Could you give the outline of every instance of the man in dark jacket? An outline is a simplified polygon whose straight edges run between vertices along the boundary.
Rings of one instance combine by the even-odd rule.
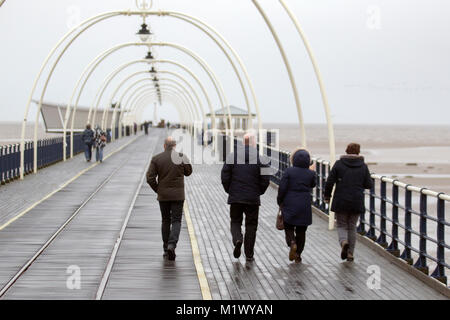
[[[269,166],[263,164],[255,146],[255,139],[253,135],[248,134],[244,136],[244,146],[238,146],[235,152],[228,155],[225,163],[222,169],[221,176],[222,184],[225,190],[229,194],[228,201],[230,205],[231,227],[234,248],[234,257],[239,258],[241,254],[241,247],[244,241],[244,248],[247,261],[253,261],[254,249],[258,220],[260,201],[260,196],[266,192],[270,182],[270,176],[263,173],[263,168]],[[243,237],[241,229],[244,212],[245,214],[245,240]]]
[[[87,123],[86,128],[83,132],[82,136],[82,140],[85,144],[85,157],[87,162],[90,162],[92,157],[92,149],[94,141],[94,132],[91,128],[91,125]]]
[[[371,189],[373,184],[369,170],[367,166],[364,162],[364,157],[360,156],[360,145],[355,143],[350,143],[346,150],[347,155],[343,156],[336,162],[331,171],[326,183],[324,197],[326,202],[330,201],[331,196],[334,185],[336,185],[331,210],[336,213],[338,235],[342,249],[341,254],[341,258],[349,261],[353,261],[353,256],[356,240],[356,225],[361,214],[365,212],[365,202],[364,189]]]
[[[163,241],[164,257],[168,256],[169,260],[175,260],[176,255],[175,250],[179,238],[183,208],[185,198],[184,185],[184,176],[188,176],[192,174],[192,167],[185,155],[178,153],[174,150],[176,143],[171,136],[164,141],[164,147],[165,151],[153,157],[149,168],[147,172],[147,182],[158,195],[158,199],[162,216],[162,235]]]

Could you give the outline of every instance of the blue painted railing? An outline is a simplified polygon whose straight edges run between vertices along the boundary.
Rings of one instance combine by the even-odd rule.
[[[447,276],[450,269],[450,265],[446,262],[446,257],[450,252],[450,246],[445,239],[446,231],[450,224],[445,215],[446,206],[450,206],[450,196],[443,193],[440,193],[406,184],[394,179],[372,174],[373,188],[365,193],[366,197],[366,212],[361,214],[358,232],[383,247],[388,252],[428,275],[447,285]],[[312,159],[317,176],[316,186],[312,192],[313,206],[325,213],[329,214],[329,206],[324,199],[325,185],[331,169],[329,162],[318,159]],[[271,177],[271,181],[278,185],[284,172],[290,165],[290,153],[264,145],[263,154],[270,159],[270,164],[274,173]],[[226,138],[223,134],[219,142],[220,159],[224,162],[226,153],[230,151]],[[235,137],[234,146],[243,142]],[[432,223],[435,233],[431,234],[429,229]],[[430,264],[434,269],[430,275]],[[431,251],[430,246],[434,246],[435,250]],[[260,144],[256,147],[259,152]],[[414,242],[412,236],[416,237]]]
[[[446,262],[446,256],[450,251],[450,245],[445,241],[446,228],[450,227],[450,223],[445,214],[446,206],[450,206],[450,196],[445,194],[432,191],[425,188],[420,188],[392,179],[374,174],[372,174],[373,183],[374,187],[366,193],[366,212],[361,215],[358,230],[360,234],[374,241],[383,247],[388,252],[434,278],[447,285],[447,276],[450,269],[450,265]],[[324,192],[326,181],[331,170],[329,162],[313,158],[317,175],[317,185],[312,194],[314,206],[328,215],[329,207],[324,200]],[[277,172],[272,178],[273,183],[278,184],[285,169],[290,166],[290,153],[264,147],[264,155],[271,155],[271,165]],[[434,235],[430,235],[430,223],[436,231]],[[430,275],[429,264],[433,264],[434,270]],[[430,246],[434,246],[436,250],[430,251]],[[417,241],[413,242],[412,236],[415,236]],[[399,216],[400,213],[404,214],[400,220]],[[416,210],[413,205],[419,206]],[[418,227],[412,222],[417,222]],[[434,202],[434,206],[430,205]]]
[[[20,144],[8,145],[0,146],[0,180],[1,184],[5,184],[20,177]],[[37,141],[37,148],[38,169],[48,166],[64,159],[62,150],[63,144],[63,137],[57,137],[59,138],[43,139]],[[34,153],[34,142],[25,142],[24,159],[24,174],[28,174],[33,171]],[[81,138],[81,134],[74,134],[74,155],[84,151],[84,144]],[[66,136],[66,156],[70,156],[70,136]]]

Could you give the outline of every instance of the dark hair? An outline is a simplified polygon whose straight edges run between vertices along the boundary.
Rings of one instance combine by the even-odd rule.
[[[91,129],[91,125],[89,124],[87,124],[86,127],[86,129]]]
[[[360,145],[356,143],[351,143],[347,146],[346,153],[348,154],[352,154],[359,155],[360,153]]]

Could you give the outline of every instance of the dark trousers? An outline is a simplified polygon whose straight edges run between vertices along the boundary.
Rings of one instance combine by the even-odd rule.
[[[306,236],[307,226],[297,226],[291,225],[285,222],[284,221],[285,232],[285,236],[287,245],[290,246],[292,241],[295,241],[297,246],[297,252],[300,256],[302,252],[303,252],[305,244]]]
[[[170,248],[175,249],[177,245],[181,228],[182,214],[184,201],[159,201],[162,218],[162,225],[161,229],[163,242],[163,248],[165,252]]]
[[[86,160],[91,160],[92,156],[92,144],[88,143],[87,143],[85,145],[85,156]]]
[[[244,245],[244,249],[246,257],[251,258],[254,254],[254,247],[256,238],[257,224],[258,226],[259,205],[252,205],[235,203],[230,205],[231,226],[231,230],[233,245],[236,245],[237,241],[243,241]],[[241,228],[243,219],[244,212],[245,214],[245,238],[243,236]]]

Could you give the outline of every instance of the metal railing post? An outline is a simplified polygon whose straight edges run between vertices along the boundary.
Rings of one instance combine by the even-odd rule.
[[[437,220],[438,218],[437,227],[437,266],[431,276],[438,280],[447,285],[447,278],[445,274],[445,201],[439,198],[443,193],[440,193],[437,198]]]
[[[387,182],[383,181],[383,176],[381,179],[380,194],[381,192],[380,207],[380,234],[376,242],[380,245],[385,248],[389,245],[388,244],[386,240],[386,204],[387,198],[386,183]]]
[[[411,230],[412,232],[411,225],[411,221],[412,199],[412,192],[408,189],[408,185],[406,186],[405,187],[405,237],[405,247],[403,253],[401,254],[401,258],[407,262],[408,264],[412,265],[413,261],[411,257]]]
[[[395,183],[395,179],[393,183],[392,196],[392,240],[390,244],[386,250],[395,256],[398,257],[400,256],[400,252],[398,246],[398,228],[399,220],[398,216],[399,208],[399,188]]]
[[[419,253],[419,257],[414,266],[416,268],[428,275],[429,271],[427,264],[426,258],[427,252],[427,195],[422,192],[426,189],[422,189],[420,193],[420,230]]]
[[[367,237],[374,241],[378,238],[376,238],[375,227],[375,181],[373,178],[373,185],[370,191],[370,206],[369,213],[370,211],[369,220],[369,229],[366,235],[366,237]]]

